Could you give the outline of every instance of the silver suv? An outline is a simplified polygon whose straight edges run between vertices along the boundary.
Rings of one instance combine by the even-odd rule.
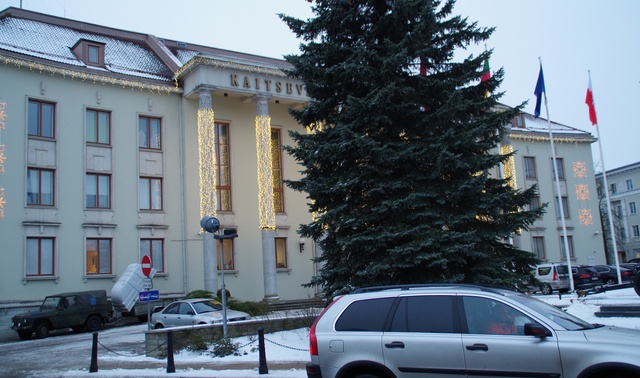
[[[550,305],[518,292],[490,287],[459,284],[435,284],[431,285],[410,285],[364,288],[336,298],[317,318],[310,330],[310,348],[311,360],[306,367],[308,378],[466,377],[476,376],[523,377],[569,377],[573,378],[640,377],[640,330],[590,324]]]

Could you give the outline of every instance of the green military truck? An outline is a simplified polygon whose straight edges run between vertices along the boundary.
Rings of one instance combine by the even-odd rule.
[[[85,330],[92,332],[99,330],[110,318],[112,314],[112,309],[105,290],[96,290],[92,291],[72,292],[47,296],[44,300],[38,311],[25,313],[17,315],[12,318],[12,327],[21,339],[29,339],[34,332],[38,339],[46,338],[51,330],[72,328],[76,333]]]

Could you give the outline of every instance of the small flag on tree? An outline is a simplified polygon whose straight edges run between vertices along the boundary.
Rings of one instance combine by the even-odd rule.
[[[589,112],[589,118],[593,126],[597,124],[597,119],[592,89],[591,80],[589,76],[589,81],[586,96],[585,103],[587,104]]]
[[[541,102],[543,93],[545,93],[545,87],[543,73],[542,65],[540,63],[540,69],[539,74],[534,92],[537,98],[536,100],[536,104],[534,112],[534,116],[537,117],[541,116],[540,115],[541,107]]]

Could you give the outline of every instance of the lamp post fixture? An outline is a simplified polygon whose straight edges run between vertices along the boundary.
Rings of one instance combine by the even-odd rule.
[[[228,339],[228,330],[227,319],[226,288],[224,278],[224,256],[223,243],[224,239],[229,239],[236,238],[238,235],[236,229],[225,229],[221,235],[220,232],[220,223],[218,219],[214,217],[206,216],[201,219],[200,224],[203,229],[207,232],[214,234],[214,239],[220,240],[221,260],[220,266],[221,268],[221,289],[222,311],[223,333],[223,338]]]

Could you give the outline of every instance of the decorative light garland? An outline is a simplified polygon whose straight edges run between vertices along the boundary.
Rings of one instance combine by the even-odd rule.
[[[200,206],[200,216],[216,216],[217,206],[217,195],[216,191],[217,179],[216,159],[215,132],[215,122],[214,111],[210,108],[200,108],[198,111],[198,139],[199,161]]]
[[[506,181],[507,179],[507,184],[513,189],[517,189],[516,172],[515,163],[515,159],[513,155],[511,155],[503,165],[504,173]],[[513,152],[514,150],[512,145],[501,145],[501,154],[504,155],[512,154]]]
[[[520,134],[510,133],[509,136],[510,139],[531,142],[550,142],[549,136],[540,135]],[[573,143],[577,145],[577,143],[592,143],[593,138],[567,137],[558,137],[554,136],[554,143]]]
[[[113,86],[119,86],[133,90],[148,91],[152,93],[163,94],[182,93],[182,89],[171,85],[155,85],[140,81],[129,80],[102,75],[94,74],[80,71],[61,68],[30,61],[4,56],[0,55],[0,63],[7,65],[11,64],[19,69],[27,68],[31,71],[38,71],[40,74],[47,73],[53,76],[59,76],[63,78],[69,78],[72,80],[90,81],[96,84],[110,84]]]
[[[259,222],[259,227],[263,230],[275,230],[276,228],[273,194],[273,183],[271,149],[270,124],[270,117],[266,115],[257,115],[255,120],[256,132],[257,170],[258,180]]]
[[[228,69],[233,69],[252,73],[284,77],[289,77],[282,69],[268,68],[252,65],[226,61],[217,59],[213,57],[201,56],[195,56],[179,69],[175,73],[173,79],[177,87],[178,81],[181,76],[190,71],[195,67],[201,65],[211,66],[215,68]]]

